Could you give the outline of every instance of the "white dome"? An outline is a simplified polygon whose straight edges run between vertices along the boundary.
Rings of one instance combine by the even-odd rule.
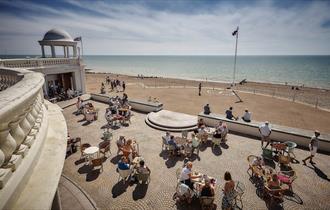
[[[45,34],[42,41],[68,41],[72,42],[73,40],[69,33],[61,29],[52,29],[45,33]]]

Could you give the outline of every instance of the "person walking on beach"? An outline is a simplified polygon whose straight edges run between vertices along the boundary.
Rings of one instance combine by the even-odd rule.
[[[267,120],[264,124],[259,127],[259,131],[261,135],[261,147],[263,147],[264,140],[265,141],[267,141],[267,143],[265,147],[266,148],[270,143],[271,128],[269,127],[269,123]]]
[[[122,84],[123,92],[125,92],[126,86],[125,81],[123,81]]]
[[[315,129],[314,136],[312,136],[309,146],[310,151],[311,155],[306,158],[302,160],[303,164],[306,165],[306,160],[310,159],[310,163],[313,164],[315,164],[312,159],[313,159],[313,158],[316,154],[317,150],[319,146],[319,141],[318,137],[320,136],[320,132],[316,130]]]
[[[199,96],[201,96],[201,93],[202,85],[203,84],[199,83]]]

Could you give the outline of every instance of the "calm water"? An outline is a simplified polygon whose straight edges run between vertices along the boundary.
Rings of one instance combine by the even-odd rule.
[[[99,72],[109,72],[133,75],[142,74],[146,76],[155,76],[209,80],[227,82],[232,82],[233,76],[234,56],[84,56],[84,61],[90,69]],[[289,84],[310,86],[311,87],[320,87],[330,89],[330,56],[238,56],[237,60],[236,81],[246,79],[249,81],[277,83],[283,83],[288,82]]]

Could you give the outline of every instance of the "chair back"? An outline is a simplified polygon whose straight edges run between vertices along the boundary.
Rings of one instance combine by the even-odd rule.
[[[103,158],[96,158],[98,159],[94,159],[90,162],[92,162],[93,167],[100,166],[104,165],[103,164]]]
[[[188,131],[186,130],[184,130],[180,133],[182,134],[182,138],[187,139],[188,137]]]
[[[131,175],[132,171],[132,169],[122,170],[118,168],[118,172],[120,176],[124,179],[125,179],[129,176]]]
[[[88,143],[83,143],[85,144],[82,144],[80,148],[81,152],[82,152],[87,148],[92,146]]]
[[[243,183],[238,181],[236,184],[236,186],[235,190],[237,194],[241,196],[242,195],[244,194],[245,189],[246,189],[244,184]]]
[[[265,148],[262,149],[263,153],[262,156],[266,159],[272,159],[273,157],[273,151],[269,149]]]
[[[199,198],[202,205],[204,206],[208,206],[213,204],[215,198],[213,197],[202,196]]]
[[[180,179],[182,168],[178,168],[176,171],[176,175],[177,179]]]
[[[149,179],[150,175],[148,172],[147,174],[137,173],[137,177],[138,181],[145,182],[147,182]]]
[[[283,155],[279,155],[279,163],[283,164],[287,164],[286,165],[291,163],[291,158],[288,156]]]

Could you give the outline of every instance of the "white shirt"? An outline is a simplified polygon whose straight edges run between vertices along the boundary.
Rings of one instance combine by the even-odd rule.
[[[270,127],[265,124],[264,124],[259,127],[262,137],[263,136],[269,136],[271,131]]]
[[[242,118],[247,121],[251,121],[251,113],[249,112],[245,112],[244,116]]]
[[[181,172],[180,181],[182,181],[190,179],[189,174],[191,174],[191,170],[186,167],[184,167]]]

